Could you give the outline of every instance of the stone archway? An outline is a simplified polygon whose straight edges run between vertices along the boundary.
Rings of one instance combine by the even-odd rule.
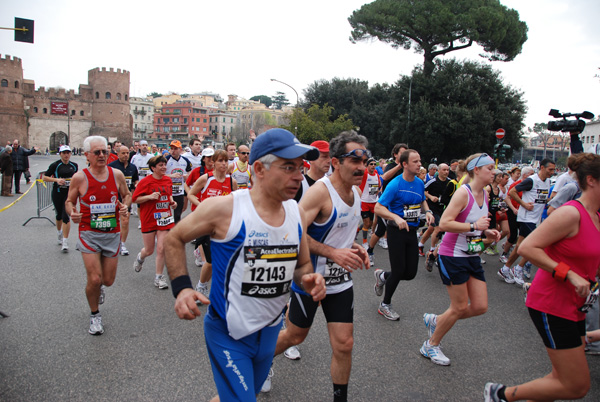
[[[61,131],[57,131],[53,133],[52,133],[50,137],[49,144],[49,148],[51,152],[57,152],[61,144],[62,145],[69,144],[69,139],[66,133],[65,133]]]

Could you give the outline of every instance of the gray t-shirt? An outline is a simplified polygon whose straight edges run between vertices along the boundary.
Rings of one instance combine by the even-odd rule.
[[[577,182],[573,181],[564,185],[558,192],[556,196],[548,203],[549,206],[556,209],[561,206],[565,203],[571,200],[577,199],[581,195],[581,191],[579,187]]]

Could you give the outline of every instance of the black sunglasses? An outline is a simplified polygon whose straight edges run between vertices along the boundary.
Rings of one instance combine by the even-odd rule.
[[[366,156],[368,160],[372,156],[369,150],[363,149],[356,149],[336,157],[339,159],[348,157],[357,158],[362,158]]]
[[[93,151],[93,154],[97,156],[101,155],[99,154],[108,155],[109,153],[110,152],[106,149],[102,149],[104,150],[99,150]]]
[[[251,152],[239,152],[237,153],[243,155],[247,155]]]

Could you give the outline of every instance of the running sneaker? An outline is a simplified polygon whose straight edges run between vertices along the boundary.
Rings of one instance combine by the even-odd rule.
[[[376,295],[377,296],[381,296],[383,293],[385,282],[385,280],[381,278],[381,275],[385,272],[381,269],[376,269],[374,272],[375,279],[376,281],[374,287],[374,291]]]
[[[208,285],[209,284],[205,283],[198,282],[197,286],[195,288],[196,291],[201,293],[208,298],[209,296],[209,290]]]
[[[129,252],[125,245],[125,243],[121,243],[120,249],[120,253],[122,256],[126,256],[129,255]]]
[[[525,303],[527,299],[527,295],[531,285],[532,284],[528,282],[524,282],[522,286],[523,294],[523,298]]]
[[[165,279],[164,275],[160,275],[156,277],[155,276],[154,285],[160,289],[168,289],[168,285]]]
[[[63,243],[63,233],[64,232],[60,231],[57,236],[58,240],[58,245],[62,245]]]
[[[515,283],[515,280],[510,269],[505,266],[504,265],[497,273],[499,277],[505,281],[505,282],[510,284]]]
[[[505,399],[501,399],[498,395],[499,390],[503,388],[505,386],[504,385],[496,383],[486,383],[484,391],[484,401],[487,402],[506,402],[506,400]]]
[[[135,272],[139,272],[142,270],[143,266],[143,261],[141,261],[141,251],[137,256],[133,264],[133,269],[134,267]]]
[[[297,346],[293,346],[285,350],[284,355],[287,358],[291,360],[299,360],[301,357],[300,352]]]
[[[366,251],[369,247],[368,242],[366,240],[362,243],[362,246]]]
[[[434,263],[435,261],[435,254],[434,256],[433,252],[429,251],[427,254],[425,266],[428,272],[432,272]]]
[[[268,375],[265,381],[262,386],[261,391],[263,393],[267,393],[271,391],[272,385],[272,378],[274,374],[272,366],[269,371]]]
[[[450,365],[450,359],[445,356],[441,350],[440,346],[437,346],[429,344],[429,340],[427,340],[420,349],[420,353],[425,357],[429,358],[432,362],[439,365],[446,366]]]
[[[138,225],[138,229],[141,229],[141,220],[140,223]]]
[[[482,265],[487,263],[486,262],[486,261],[480,257],[480,262]]]
[[[437,316],[438,315],[425,313],[423,316],[424,323],[428,331],[428,335],[430,339],[433,335],[435,331],[437,324]]]
[[[531,279],[531,270],[532,264],[528,261],[523,268],[523,276],[527,279]]]
[[[378,241],[379,246],[384,249],[388,249],[388,246],[387,239],[383,237]]]
[[[99,335],[103,334],[104,331],[102,322],[102,318],[100,313],[93,315],[90,316],[90,325],[89,330],[88,332],[92,335]]]
[[[374,265],[374,253],[370,252],[372,253],[368,253],[370,264],[372,268]]]
[[[105,299],[106,295],[105,289],[106,291],[106,287],[105,285],[101,285],[99,298],[98,300],[98,304],[104,304]]]
[[[61,250],[63,253],[67,253],[69,249],[68,243],[68,239],[64,238],[63,237]]]
[[[198,267],[202,267],[204,263],[204,262],[201,255],[200,248],[201,247],[199,247],[194,250],[194,261],[196,266]]]
[[[512,274],[514,279],[514,282],[517,286],[522,287],[524,282],[523,277],[523,268],[519,266],[515,266],[512,270]]]
[[[379,314],[383,315],[383,316],[389,320],[397,321],[401,317],[391,308],[391,304],[387,305],[385,305],[381,303],[378,309]]]
[[[508,260],[508,253],[504,253],[499,257],[499,261],[504,264],[506,264]]]
[[[424,246],[418,246],[419,251],[419,255],[420,257],[424,257],[425,255],[424,250]]]

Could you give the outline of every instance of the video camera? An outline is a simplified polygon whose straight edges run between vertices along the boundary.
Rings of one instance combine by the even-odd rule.
[[[568,132],[572,134],[577,134],[583,132],[586,123],[582,119],[594,119],[594,114],[590,112],[586,111],[579,113],[561,113],[555,109],[550,109],[549,115],[555,118],[562,118],[562,120],[548,122],[547,127],[549,131],[555,131]],[[575,120],[567,120],[567,117],[575,117]]]

